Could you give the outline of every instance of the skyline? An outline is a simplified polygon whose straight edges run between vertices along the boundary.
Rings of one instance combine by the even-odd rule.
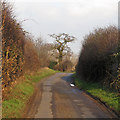
[[[79,0],[75,0],[77,1],[71,0],[65,0],[67,1],[61,0],[34,0],[34,2],[31,0],[13,0],[8,0],[14,4],[15,15],[18,20],[18,21],[27,20],[22,23],[24,29],[29,32],[36,38],[36,37],[40,36],[48,42],[53,42],[54,40],[47,35],[55,33],[56,34],[65,32],[76,37],[78,39],[77,40],[69,45],[74,53],[79,54],[81,47],[81,43],[83,40],[85,35],[89,34],[89,32],[91,32],[95,29],[99,27],[105,27],[109,25],[118,25],[118,0],[110,0],[112,1],[106,0],[90,0],[92,1],[84,0],[85,1]]]

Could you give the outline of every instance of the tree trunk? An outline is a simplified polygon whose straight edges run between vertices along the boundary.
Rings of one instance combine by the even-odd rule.
[[[62,57],[63,58],[62,52],[59,52],[59,65],[62,61]]]

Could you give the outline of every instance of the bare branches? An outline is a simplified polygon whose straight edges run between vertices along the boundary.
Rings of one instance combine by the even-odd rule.
[[[59,58],[58,56],[59,60],[59,65],[61,61],[62,63],[63,53],[63,52],[69,50],[66,48],[68,48],[67,44],[70,42],[72,42],[76,39],[74,36],[70,36],[70,35],[65,33],[61,33],[57,35],[56,34],[48,35],[53,38],[54,38],[56,42],[54,48],[54,49],[58,50],[59,54]]]
[[[85,36],[82,48],[82,50],[80,55],[79,60],[76,71],[77,71],[77,74],[79,74],[86,80],[98,81],[102,79],[104,79],[107,74],[106,70],[107,72],[108,70],[111,74],[115,74],[116,70],[116,63],[114,57],[112,57],[114,52],[115,53],[116,53],[118,41],[118,31],[116,27],[114,26],[110,26],[106,28],[102,28],[96,29],[91,33],[89,35]],[[110,83],[110,80],[109,81]]]
[[[14,15],[13,14],[13,10],[11,6],[4,2],[3,1],[2,8],[2,78],[3,88],[10,85],[11,83],[12,82],[23,73],[24,55],[24,46],[25,34],[21,26],[16,20]]]

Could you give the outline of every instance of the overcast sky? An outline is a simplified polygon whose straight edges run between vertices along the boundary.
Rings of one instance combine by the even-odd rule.
[[[31,33],[36,37],[37,37],[41,35],[47,42],[52,42],[53,40],[47,35],[49,34],[56,33],[62,33],[64,32],[74,36],[78,39],[73,43],[70,46],[73,51],[78,54],[80,52],[81,46],[81,41],[83,41],[84,36],[95,29],[96,28],[101,27],[105,27],[109,25],[116,25],[117,27],[118,17],[118,1],[120,0],[8,0],[14,3],[14,7],[16,16],[19,21],[26,20],[23,24],[24,29]]]

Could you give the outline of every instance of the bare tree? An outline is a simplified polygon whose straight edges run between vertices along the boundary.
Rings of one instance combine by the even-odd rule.
[[[58,57],[59,65],[61,63],[63,58],[63,54],[64,52],[69,50],[70,49],[67,45],[68,43],[74,41],[76,38],[74,36],[70,36],[70,35],[65,33],[61,33],[57,35],[56,34],[48,35],[51,37],[55,39],[55,43],[54,50],[55,48],[58,52],[59,53]]]
[[[51,43],[45,43],[43,38],[39,37],[38,38],[35,42],[36,48],[38,55],[41,66],[41,67],[45,67],[49,66],[50,59],[51,55],[52,45]]]

